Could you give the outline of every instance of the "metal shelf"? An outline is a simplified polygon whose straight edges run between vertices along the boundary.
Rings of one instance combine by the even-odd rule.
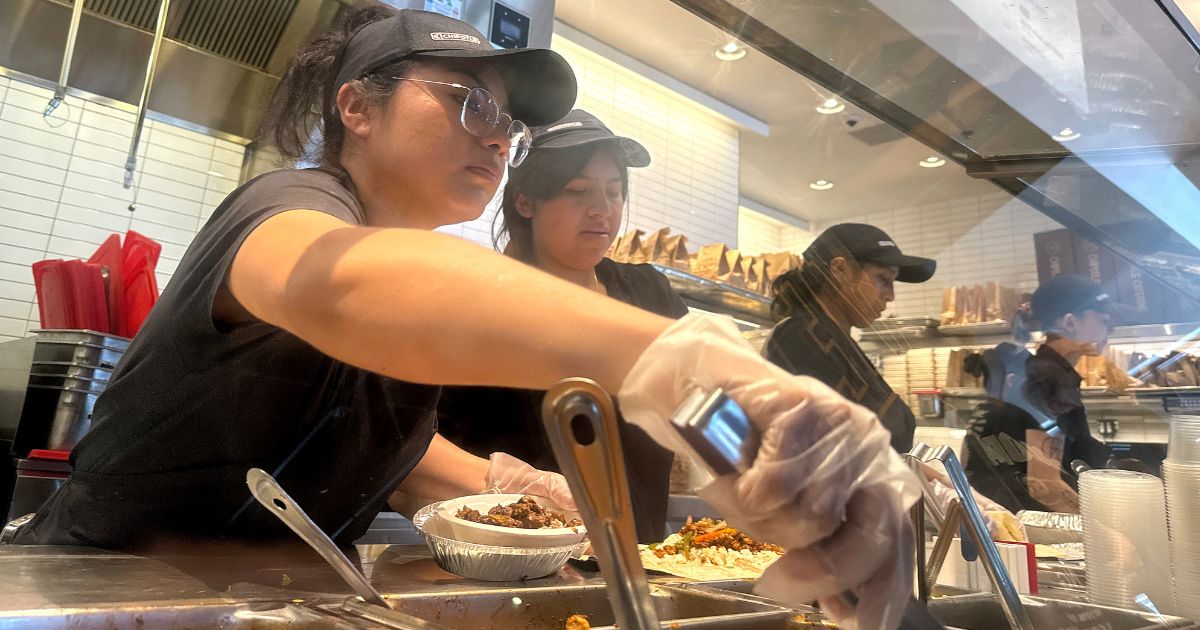
[[[932,326],[920,329],[910,328],[901,328],[884,332],[875,330],[863,331],[860,341],[864,351],[882,354],[895,354],[898,349],[903,350],[925,348],[990,347],[1009,339],[1009,324],[1005,322],[984,322],[976,324],[964,324],[945,326]],[[1109,345],[1137,342],[1175,341],[1200,329],[1200,323],[1169,323],[1116,327],[1110,336]],[[1039,343],[1041,339],[1040,333],[1034,333],[1032,343]]]
[[[774,323],[770,315],[770,298],[748,290],[698,276],[694,274],[658,264],[653,264],[654,268],[668,278],[673,289],[679,294],[686,304],[695,308],[727,315],[758,326],[771,327]]]

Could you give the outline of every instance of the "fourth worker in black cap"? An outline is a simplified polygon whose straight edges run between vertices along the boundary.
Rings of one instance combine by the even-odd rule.
[[[1103,352],[1116,321],[1124,314],[1124,307],[1113,300],[1101,286],[1087,278],[1065,275],[1056,277],[1040,285],[1031,298],[1032,315],[1040,324],[1046,339],[1027,363],[1023,396],[1027,410],[1039,423],[1043,429],[1030,444],[1030,462],[1031,492],[1041,501],[1057,511],[1077,511],[1076,480],[1070,465],[1077,458],[1093,468],[1107,467],[1111,452],[1105,444],[1091,435],[1082,396],[1082,379],[1073,366],[1084,356],[1097,356]]]

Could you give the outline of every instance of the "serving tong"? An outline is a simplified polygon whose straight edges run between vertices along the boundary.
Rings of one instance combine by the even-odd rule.
[[[570,377],[550,387],[543,401],[542,415],[548,438],[562,473],[567,481],[587,530],[603,575],[618,627],[630,630],[656,630],[661,626],[649,590],[648,580],[640,559],[615,410],[610,395],[593,380]]]

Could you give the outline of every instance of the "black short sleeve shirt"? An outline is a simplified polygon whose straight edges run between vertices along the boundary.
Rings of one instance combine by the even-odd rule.
[[[504,452],[522,459],[538,469],[557,471],[558,467],[542,425],[541,406],[545,391],[487,387],[447,387],[438,407],[439,433],[465,450],[486,458],[491,452]],[[646,543],[660,541],[664,534],[666,507],[673,454],[660,446],[638,427],[619,421],[619,427],[639,540]],[[687,314],[687,307],[671,288],[667,279],[650,265],[617,263],[604,258],[596,269],[597,277],[606,288],[610,297],[664,316],[677,318]]]
[[[363,211],[345,174],[315,169],[272,171],[245,184],[223,201],[189,247],[167,287],[95,405],[93,427],[72,453],[73,474],[22,533],[17,542],[133,547],[167,536],[266,538],[291,535],[278,520],[253,500],[244,481],[250,467],[267,469],[333,540],[345,545],[363,533],[395,487],[422,456],[433,436],[439,388],[394,380],[333,359],[287,331],[258,320],[219,326],[213,319],[213,305],[240,244],[263,220],[296,208],[324,212],[355,226],[364,223]]]

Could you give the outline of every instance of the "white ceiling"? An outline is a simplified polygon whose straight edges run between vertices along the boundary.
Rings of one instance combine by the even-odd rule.
[[[713,49],[729,40],[724,33],[667,0],[557,0],[557,19],[654,68],[770,124],[769,138],[746,130],[741,133],[740,187],[743,196],[800,218],[815,222],[996,191],[991,184],[968,177],[960,167],[949,161],[945,167],[931,169],[918,167],[918,162],[932,153],[925,145],[906,137],[872,146],[850,135],[846,120],[851,113],[862,118],[856,129],[883,123],[850,107],[839,115],[820,115],[814,108],[831,95],[798,74],[751,49],[741,61],[723,62],[712,57]],[[826,191],[812,191],[807,184],[818,179],[832,180],[836,187]]]

